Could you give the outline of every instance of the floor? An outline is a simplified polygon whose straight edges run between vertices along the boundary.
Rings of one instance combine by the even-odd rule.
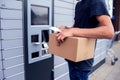
[[[116,65],[111,65],[111,61],[109,57],[106,58],[106,60],[105,64],[104,64],[90,75],[90,80],[120,80],[120,41],[116,41],[113,46],[112,49],[114,50],[115,54],[114,55],[118,57],[118,61],[114,64]]]

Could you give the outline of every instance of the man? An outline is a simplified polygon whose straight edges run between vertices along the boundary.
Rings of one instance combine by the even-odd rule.
[[[111,20],[106,8],[105,1],[103,0],[82,0],[78,2],[75,9],[75,16],[74,20],[75,20],[73,27],[74,28],[66,29],[66,26],[59,26],[62,31],[63,32],[58,33],[56,36],[59,43],[62,43],[65,39],[66,38],[72,36],[83,37],[90,38],[109,39],[113,38],[114,34],[114,31],[113,26],[111,22]],[[67,60],[69,66],[70,80],[88,80],[89,72],[91,71],[93,63],[93,59],[91,59],[87,60],[78,62],[74,62]]]

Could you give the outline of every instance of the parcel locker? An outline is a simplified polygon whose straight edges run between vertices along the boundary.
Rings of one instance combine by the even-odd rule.
[[[1,12],[1,18],[6,19],[16,19],[21,20],[22,18],[22,11],[20,10],[12,10],[6,9],[2,9]],[[9,12],[9,16],[8,14]]]
[[[52,25],[52,10],[53,0],[24,0],[24,42],[25,50],[24,48],[25,56],[24,54],[25,60],[25,79],[28,80],[53,80],[53,71],[52,73],[53,65],[53,58],[51,54],[49,54],[47,50],[48,48],[49,34],[52,32],[48,30]]]
[[[3,78],[3,70],[2,57],[2,50],[1,37],[1,24],[0,27],[0,80],[4,79]],[[2,7],[1,2],[3,1],[0,0],[0,25],[1,23],[1,5]]]
[[[4,0],[2,1],[3,7],[3,8],[14,9],[18,10],[22,10],[22,6],[21,3],[22,5],[22,0]]]
[[[1,20],[1,28],[4,29],[18,29],[22,30],[22,26],[21,28],[22,24],[22,20]],[[13,23],[15,24],[10,24]],[[7,24],[6,25],[6,23],[7,23]],[[21,35],[22,35],[22,34],[21,33]]]
[[[1,50],[1,39],[0,41],[0,80],[4,79],[3,78],[3,69],[2,58],[1,53],[2,55]]]
[[[22,0],[0,0],[0,44],[1,42],[0,47],[1,47],[0,51],[2,55],[2,60],[1,58],[2,64],[2,71],[3,79],[1,80],[24,80],[24,67],[23,50],[23,25],[22,21],[23,19],[22,9],[23,11],[22,4]]]

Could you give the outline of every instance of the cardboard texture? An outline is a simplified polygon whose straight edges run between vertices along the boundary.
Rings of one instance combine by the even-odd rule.
[[[48,52],[52,54],[55,54],[56,55],[75,62],[86,60],[92,58],[93,58],[94,54],[94,50],[95,42],[97,40],[88,38],[73,37],[69,37],[59,46],[58,47],[57,42],[55,34],[50,34],[49,39],[49,44],[48,42],[49,47]]]

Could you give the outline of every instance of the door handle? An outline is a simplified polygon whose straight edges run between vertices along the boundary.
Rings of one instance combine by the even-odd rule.
[[[40,42],[33,42],[32,44],[36,45],[40,45]]]

